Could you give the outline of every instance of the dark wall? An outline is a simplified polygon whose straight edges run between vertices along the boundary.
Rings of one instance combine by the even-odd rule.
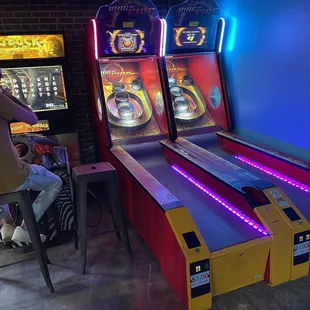
[[[31,31],[35,32],[48,30],[50,31],[57,30],[64,31],[67,49],[69,68],[71,97],[72,103],[76,111],[76,118],[80,141],[80,149],[83,162],[89,162],[94,161],[94,135],[91,122],[90,109],[88,101],[87,84],[84,71],[84,30],[89,22],[95,15],[97,10],[100,5],[109,3],[112,1],[100,0],[54,0],[50,1],[44,0],[0,0],[0,34],[6,34],[27,31]],[[178,1],[172,1],[162,0],[153,2],[158,6],[161,16],[165,16],[168,7]]]

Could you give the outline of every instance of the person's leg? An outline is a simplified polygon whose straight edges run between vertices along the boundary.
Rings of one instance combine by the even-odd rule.
[[[34,211],[37,222],[41,219],[44,214],[49,207],[56,199],[62,187],[62,181],[60,177],[54,174],[45,168],[41,166],[31,165],[31,172],[29,178],[28,177],[29,186],[28,188],[34,191],[40,191],[40,193],[37,197],[33,204]]]
[[[5,242],[9,242],[11,239],[13,235],[14,230],[13,223],[8,204],[4,204],[6,205],[0,205],[0,219],[1,233],[2,241]]]
[[[37,197],[33,204],[33,208],[34,212],[37,222],[39,221],[48,208],[55,200],[62,187],[62,182],[60,178],[56,175],[41,166],[35,165],[30,165],[30,174],[26,182],[22,186],[14,191],[18,191],[28,189],[35,191],[40,191],[40,193]],[[16,228],[13,235],[12,240],[24,241],[29,242],[30,239],[24,223],[24,221],[21,226]]]

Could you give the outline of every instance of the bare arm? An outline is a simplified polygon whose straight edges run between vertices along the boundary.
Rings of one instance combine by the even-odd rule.
[[[12,96],[9,92],[5,91],[2,89],[1,93],[0,91],[1,96],[0,98],[1,104],[11,111],[13,111],[13,115],[8,118],[4,117],[11,121],[13,117],[14,120],[24,122],[30,125],[33,125],[37,123],[38,119],[36,115],[31,109],[31,108],[26,105],[18,100],[18,99]]]

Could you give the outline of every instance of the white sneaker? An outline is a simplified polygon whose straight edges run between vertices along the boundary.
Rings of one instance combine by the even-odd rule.
[[[14,228],[13,225],[9,224],[3,224],[1,230],[2,241],[5,243],[10,242],[12,238],[14,232]]]
[[[14,231],[12,238],[12,241],[17,242],[22,242],[31,243],[31,240],[29,234],[27,230],[22,228],[21,226],[17,226]],[[40,234],[40,238],[42,243],[44,243],[46,240],[46,236],[42,234]]]

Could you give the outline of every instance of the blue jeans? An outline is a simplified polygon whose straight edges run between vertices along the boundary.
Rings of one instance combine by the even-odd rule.
[[[51,172],[45,168],[41,166],[35,165],[30,165],[30,173],[26,181],[19,187],[12,192],[16,192],[21,191],[29,189],[35,191],[39,191],[40,193],[37,197],[33,204],[33,208],[34,212],[37,222],[41,219],[45,212],[54,201],[56,198],[62,187],[62,180],[56,175]],[[8,205],[0,205],[0,221],[11,218]]]

